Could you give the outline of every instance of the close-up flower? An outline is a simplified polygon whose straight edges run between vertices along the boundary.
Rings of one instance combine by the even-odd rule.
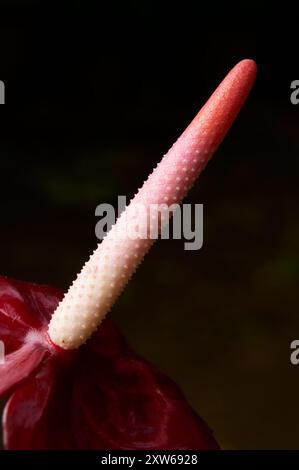
[[[157,166],[87,262],[65,295],[61,290],[48,286],[13,280],[3,275],[0,279],[0,337],[5,345],[5,361],[0,366],[0,395],[8,399],[3,414],[3,439],[5,449],[219,449],[219,444],[208,426],[193,410],[177,385],[164,374],[134,352],[107,314],[126,285],[154,241],[150,236],[135,239],[128,235],[128,227],[145,228],[151,204],[161,204],[169,208],[174,204],[179,204],[222,141],[246,99],[255,79],[256,66],[253,60],[243,60],[232,69],[181,136]],[[156,227],[160,232],[170,215],[168,210],[155,220]],[[145,206],[146,218],[132,210],[137,203]]]
[[[0,144],[1,173],[0,198],[0,468],[31,468],[119,466],[136,469],[144,465],[178,465],[204,468],[227,467],[285,466],[298,464],[298,408],[299,368],[298,285],[299,281],[298,158],[299,80],[296,49],[298,39],[295,8],[288,9],[285,23],[284,5],[275,6],[264,2],[235,5],[208,2],[86,1],[3,0],[0,4]]]

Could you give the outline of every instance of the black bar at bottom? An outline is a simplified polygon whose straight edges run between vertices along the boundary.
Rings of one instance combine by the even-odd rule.
[[[179,465],[189,468],[206,468],[214,466],[220,468],[226,465],[237,465],[241,468],[248,468],[262,464],[267,465],[271,464],[272,468],[278,466],[284,469],[287,464],[299,464],[299,451],[291,451],[217,451],[213,452],[207,451],[0,451],[0,468],[4,470],[10,465],[18,465],[22,468],[33,468],[37,465],[42,466],[43,469],[50,468],[53,470],[53,465],[66,465],[83,466],[82,470],[87,470],[100,468],[104,469],[108,466],[120,466],[123,468],[137,468],[145,465],[152,466],[168,466]]]

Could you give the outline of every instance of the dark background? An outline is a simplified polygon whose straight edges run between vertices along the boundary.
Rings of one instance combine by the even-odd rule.
[[[238,12],[231,6],[194,2],[173,3],[138,0],[105,4],[89,1],[36,2],[35,1],[0,1],[0,78],[6,84],[6,105],[0,108],[0,147],[1,273],[17,278],[67,287],[96,244],[94,211],[97,204],[104,202],[116,203],[118,194],[132,196],[155,164],[182,131],[232,66],[243,58],[255,58],[259,69],[256,85],[232,130],[187,199],[190,203],[204,203],[204,247],[198,252],[183,250],[183,241],[158,241],[114,308],[112,315],[136,349],[178,382],[194,407],[209,423],[222,447],[229,449],[262,448],[298,448],[299,414],[298,400],[299,368],[290,364],[290,342],[299,337],[298,297],[299,263],[298,179],[299,107],[290,103],[290,82],[299,78],[296,15],[290,7],[287,23],[265,3],[244,3]]]

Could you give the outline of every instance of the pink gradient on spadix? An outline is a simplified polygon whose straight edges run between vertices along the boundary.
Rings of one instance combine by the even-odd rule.
[[[181,201],[209,160],[221,142],[240,110],[253,84],[256,74],[256,63],[251,60],[243,60],[232,69],[181,136],[157,166],[107,235],[84,266],[52,317],[49,327],[49,334],[52,342],[65,349],[73,349],[82,345],[95,330],[110,309],[154,241],[150,236],[141,237],[136,240],[130,233],[129,229],[137,225],[139,233],[148,233],[148,211],[154,205],[164,205],[168,207]],[[144,206],[146,215],[141,216],[133,210],[137,205]],[[159,218],[155,221],[151,220],[151,229],[156,224],[160,228]],[[169,217],[167,210],[165,217]],[[163,220],[163,212],[160,219]]]
[[[245,59],[237,64],[228,74],[177,141],[164,157],[138,194],[135,199],[136,202],[151,203],[180,202],[194,182],[220,144],[239,112],[247,97],[256,77],[256,65],[253,60]]]

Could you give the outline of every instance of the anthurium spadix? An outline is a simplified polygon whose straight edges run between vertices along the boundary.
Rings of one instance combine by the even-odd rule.
[[[217,449],[218,445],[208,427],[191,408],[178,388],[173,382],[135,354],[110,320],[104,318],[155,240],[149,236],[137,239],[129,235],[128,228],[137,222],[141,226],[146,223],[147,217],[136,220],[136,212],[131,210],[134,205],[141,204],[148,210],[152,204],[169,206],[182,200],[221,142],[245,101],[255,79],[256,67],[252,60],[243,60],[233,68],[178,140],[157,166],[108,234],[94,252],[66,294],[54,288],[0,278],[0,338],[6,346],[6,360],[0,367],[0,395],[10,396],[5,408],[3,418],[4,442],[7,449]],[[155,221],[159,230],[163,221],[163,215]]]

